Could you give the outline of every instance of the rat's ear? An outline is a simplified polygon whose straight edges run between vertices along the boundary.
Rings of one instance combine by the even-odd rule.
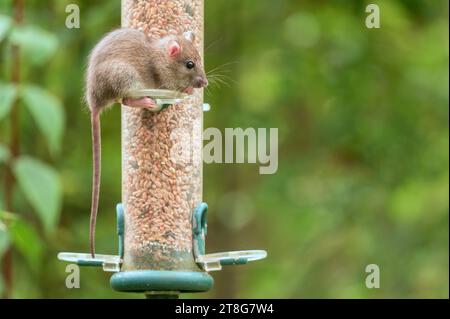
[[[195,41],[195,33],[192,31],[186,31],[188,32],[184,32],[183,35],[184,38],[192,43]]]
[[[171,39],[167,44],[167,51],[170,57],[173,57],[179,54],[180,54],[182,49],[180,43],[179,45],[178,41]]]

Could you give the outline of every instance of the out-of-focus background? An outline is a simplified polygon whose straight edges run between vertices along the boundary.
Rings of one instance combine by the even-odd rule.
[[[248,127],[279,128],[279,168],[275,175],[260,175],[255,164],[204,164],[204,200],[210,204],[207,252],[260,248],[268,251],[268,259],[245,266],[230,267],[213,274],[216,282],[213,291],[191,297],[352,298],[448,298],[449,260],[448,79],[448,1],[376,0],[375,1],[215,0],[205,2],[206,69],[219,67],[227,83],[210,87],[204,98],[213,108],[204,118],[204,127]],[[109,275],[96,268],[81,268],[81,289],[66,289],[66,264],[56,260],[57,251],[86,251],[88,247],[88,227],[91,181],[91,149],[89,116],[82,103],[83,76],[87,54],[104,33],[120,25],[120,0],[84,1],[25,0],[22,26],[16,28],[13,21],[13,0],[1,0],[0,7],[0,251],[2,269],[0,292],[10,297],[103,298],[142,297],[138,295],[113,292],[109,287]],[[103,165],[102,188],[97,234],[97,252],[116,253],[115,206],[120,200],[120,106],[103,115]],[[366,6],[371,1],[381,8],[381,29],[365,28]],[[81,29],[65,28],[66,6],[71,3],[80,5]],[[381,288],[366,289],[367,264],[378,264],[381,272]]]

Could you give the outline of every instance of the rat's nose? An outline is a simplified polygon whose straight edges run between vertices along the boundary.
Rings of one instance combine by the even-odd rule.
[[[207,87],[208,85],[208,80],[204,77],[198,77],[196,80],[196,84],[198,88]]]

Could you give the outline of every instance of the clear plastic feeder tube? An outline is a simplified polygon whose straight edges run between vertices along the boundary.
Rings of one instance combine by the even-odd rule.
[[[122,271],[145,269],[200,271],[194,259],[192,249],[192,212],[202,199],[202,119],[203,92],[197,89],[193,95],[157,113],[153,113],[147,110],[122,106],[122,202],[124,206],[125,222],[124,256]],[[203,57],[203,0],[122,0],[122,26],[137,29],[156,39],[171,34],[181,34],[186,31],[194,31],[196,36],[196,44]]]

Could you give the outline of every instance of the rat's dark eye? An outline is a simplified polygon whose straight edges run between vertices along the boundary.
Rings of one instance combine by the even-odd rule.
[[[192,61],[187,61],[186,63],[186,67],[189,69],[193,69],[195,67],[195,63]]]

